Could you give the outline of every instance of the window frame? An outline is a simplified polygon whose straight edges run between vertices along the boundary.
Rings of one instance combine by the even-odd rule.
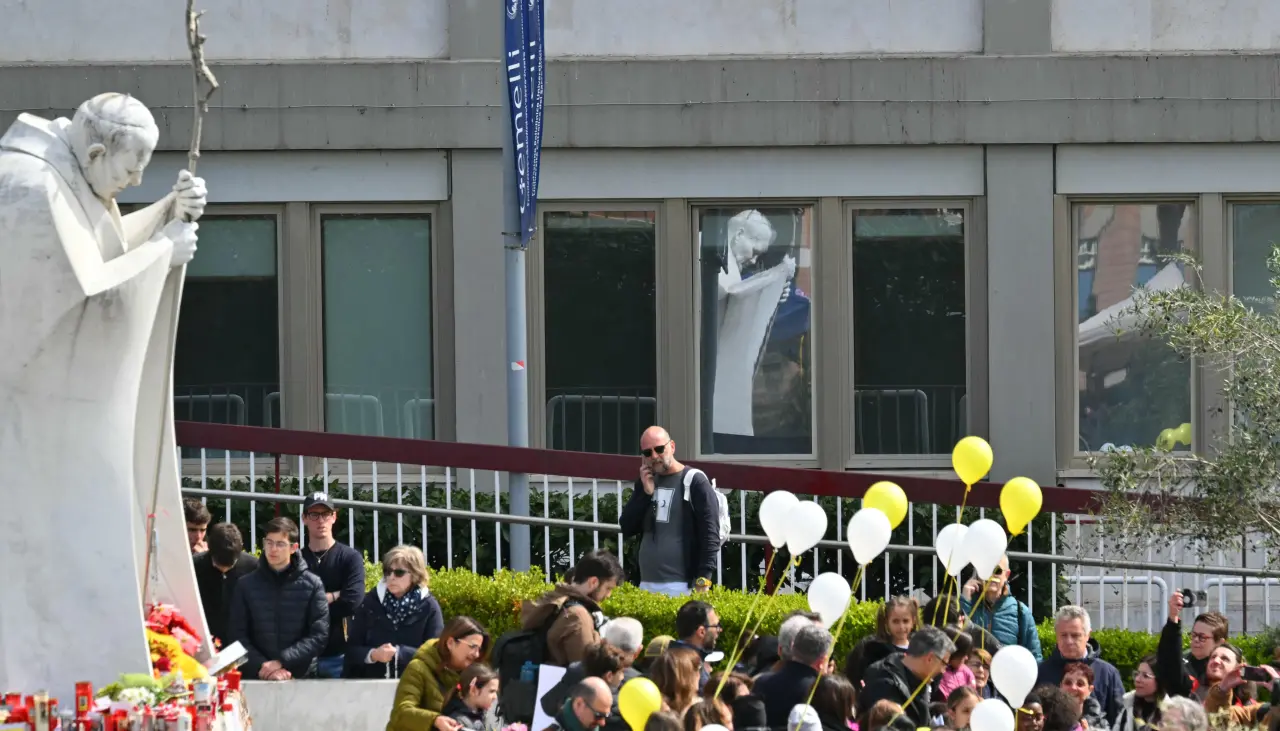
[[[546,356],[546,307],[544,221],[547,213],[646,212],[653,214],[655,227],[654,270],[656,288],[654,317],[657,324],[655,341],[656,411],[659,424],[665,419],[664,362],[663,329],[671,311],[662,295],[664,287],[662,275],[665,253],[664,221],[666,214],[663,200],[629,199],[614,200],[604,199],[538,201],[537,221],[538,227],[526,255],[527,356],[529,431],[529,447],[547,449]]]
[[[1055,401],[1057,429],[1057,453],[1058,475],[1062,478],[1091,478],[1097,476],[1088,463],[1093,454],[1079,450],[1078,323],[1078,294],[1077,247],[1074,210],[1076,205],[1149,205],[1175,203],[1193,206],[1196,241],[1189,253],[1205,265],[1205,284],[1212,287],[1221,276],[1224,229],[1222,196],[1213,194],[1185,193],[1161,193],[1157,194],[1103,195],[1055,195],[1054,203],[1055,290],[1055,320],[1058,324],[1055,382],[1058,386]],[[1207,384],[1199,358],[1192,358],[1189,386],[1191,420],[1193,436],[1191,448],[1192,453],[1202,453],[1206,442],[1204,410],[1206,403]]]
[[[841,414],[843,461],[846,469],[907,469],[950,470],[952,445],[944,445],[945,451],[928,455],[906,454],[859,454],[855,449],[856,438],[854,393],[856,381],[854,366],[856,362],[853,305],[854,274],[853,270],[854,218],[859,211],[886,210],[962,209],[964,217],[965,311],[967,424],[966,433],[987,437],[989,420],[987,331],[988,309],[987,304],[985,198],[910,198],[897,197],[883,199],[861,198],[842,200],[842,238],[839,257],[841,296],[839,337],[847,339],[840,351],[843,360],[841,390]]]
[[[281,398],[280,405],[282,420],[284,419],[285,354],[288,336],[284,314],[286,300],[285,291],[286,287],[284,267],[285,257],[285,207],[281,204],[209,204],[200,218],[201,223],[211,217],[251,217],[274,216],[276,224],[276,239],[275,243],[277,296],[278,313],[277,318],[277,365]],[[200,457],[186,458],[179,458],[180,477],[218,479],[223,475],[210,472],[208,468],[216,464],[221,464],[233,475],[249,473],[250,457],[231,457],[229,463],[225,458],[208,457],[204,460],[206,467],[202,472]],[[127,204],[120,207],[122,216],[147,208],[148,204]],[[267,458],[259,459],[255,456],[255,463],[261,463]],[[258,469],[264,477],[268,474],[265,469]],[[196,257],[201,255],[197,247]]]
[[[309,253],[307,271],[311,291],[310,303],[313,314],[307,328],[313,346],[308,353],[314,364],[309,370],[315,381],[307,390],[307,398],[318,417],[318,430],[325,431],[325,407],[326,393],[324,365],[325,345],[323,248],[323,220],[325,216],[402,216],[427,215],[429,220],[430,246],[429,258],[431,270],[428,278],[431,288],[431,334],[433,409],[432,440],[445,440],[443,434],[452,432],[453,414],[452,403],[441,397],[448,384],[442,363],[446,354],[442,348],[443,320],[448,320],[451,334],[453,308],[446,319],[441,312],[450,303],[441,291],[441,205],[434,203],[367,203],[335,204],[325,203],[309,205]]]
[[[692,336],[690,371],[692,378],[690,411],[692,450],[697,461],[811,468],[818,467],[822,450],[821,389],[823,385],[822,346],[823,336],[817,336],[824,308],[821,303],[826,291],[822,283],[822,273],[829,264],[822,256],[824,234],[828,234],[822,220],[823,207],[821,198],[764,198],[687,199],[689,248],[692,298],[692,322],[688,328]],[[710,454],[702,452],[701,435],[701,338],[703,306],[703,293],[699,274],[701,248],[698,244],[700,211],[710,208],[776,208],[781,207],[806,207],[810,212],[812,232],[809,243],[812,277],[810,328],[810,359],[813,366],[813,381],[811,387],[811,451],[807,454]]]

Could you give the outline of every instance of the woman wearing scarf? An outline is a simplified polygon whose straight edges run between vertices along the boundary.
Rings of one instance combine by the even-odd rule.
[[[397,546],[386,553],[382,563],[383,579],[372,592],[367,593],[349,625],[345,678],[398,678],[420,647],[427,641],[439,636],[443,627],[443,616],[437,600],[430,595],[425,559],[420,549],[412,546]]]

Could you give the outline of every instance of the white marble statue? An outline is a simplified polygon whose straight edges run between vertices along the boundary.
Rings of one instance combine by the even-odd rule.
[[[718,310],[720,317],[717,342],[715,386],[713,400],[713,429],[714,433],[754,436],[753,409],[754,377],[773,317],[789,281],[795,276],[796,264],[794,257],[787,255],[783,261],[767,270],[743,278],[742,270],[770,248],[776,238],[776,232],[767,218],[757,210],[748,210],[731,217],[726,230],[728,255],[725,269],[719,273]]]
[[[207,637],[185,532],[172,416],[172,358],[182,278],[196,247],[196,220],[203,212],[206,194],[203,181],[183,172],[171,195],[143,210],[122,217],[114,197],[140,181],[158,141],[158,127],[145,105],[125,94],[102,94],[81,105],[71,120],[20,115],[0,140],[0,428],[0,690],[30,692],[46,688],[69,707],[77,680],[104,685],[121,673],[151,671],[143,623],[143,596],[152,509],[158,534],[158,550],[149,595],[175,605]]]

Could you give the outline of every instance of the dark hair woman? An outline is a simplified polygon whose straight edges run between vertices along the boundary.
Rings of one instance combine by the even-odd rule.
[[[487,656],[490,646],[490,637],[477,622],[469,617],[459,616],[448,622],[439,638],[424,643],[404,671],[397,688],[387,731],[457,731],[460,725],[457,721],[442,714],[447,693],[458,685],[463,671]]]

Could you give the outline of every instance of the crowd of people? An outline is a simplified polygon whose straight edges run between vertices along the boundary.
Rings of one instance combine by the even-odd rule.
[[[326,493],[311,494],[302,506],[308,541],[300,547],[298,526],[285,517],[266,523],[260,560],[246,553],[240,531],[230,522],[209,526],[210,514],[198,500],[186,503],[189,538],[210,633],[221,645],[239,641],[247,650],[246,677],[270,681],[297,678],[383,678],[399,680],[387,731],[487,731],[497,720],[530,723],[534,703],[517,703],[514,689],[532,685],[541,663],[566,669],[563,679],[537,701],[554,731],[626,730],[617,699],[625,683],[647,677],[661,693],[662,708],[650,716],[643,731],[696,731],[714,724],[733,731],[915,731],[922,728],[968,731],[972,712],[982,700],[1001,697],[991,678],[991,660],[1003,645],[1022,645],[1040,662],[1036,687],[1016,710],[1016,731],[1133,731],[1147,726],[1174,731],[1206,731],[1211,716],[1280,731],[1280,712],[1259,701],[1256,685],[1280,680],[1274,667],[1248,667],[1239,649],[1227,643],[1228,621],[1219,612],[1202,612],[1192,623],[1189,653],[1183,654],[1183,595],[1173,595],[1156,654],[1141,660],[1128,693],[1118,669],[1102,657],[1084,608],[1061,606],[1055,617],[1056,648],[1044,657],[1030,608],[1010,596],[1007,557],[987,583],[968,581],[957,595],[938,596],[922,607],[911,597],[894,597],[879,608],[874,631],[843,658],[835,658],[835,638],[816,613],[792,612],[773,636],[748,636],[725,652],[717,651],[723,629],[715,607],[704,600],[710,577],[704,557],[717,545],[716,503],[704,476],[688,481],[668,434],[656,426],[642,435],[642,470],[624,520],[626,533],[640,538],[642,588],[689,597],[674,618],[675,636],[660,635],[645,643],[646,629],[635,617],[606,618],[602,606],[625,575],[617,558],[604,550],[584,554],[554,589],[520,607],[521,630],[511,639],[493,637],[481,623],[467,616],[445,617],[430,590],[426,561],[419,548],[397,545],[381,559],[382,580],[367,595],[361,555],[332,537],[337,510]]]

